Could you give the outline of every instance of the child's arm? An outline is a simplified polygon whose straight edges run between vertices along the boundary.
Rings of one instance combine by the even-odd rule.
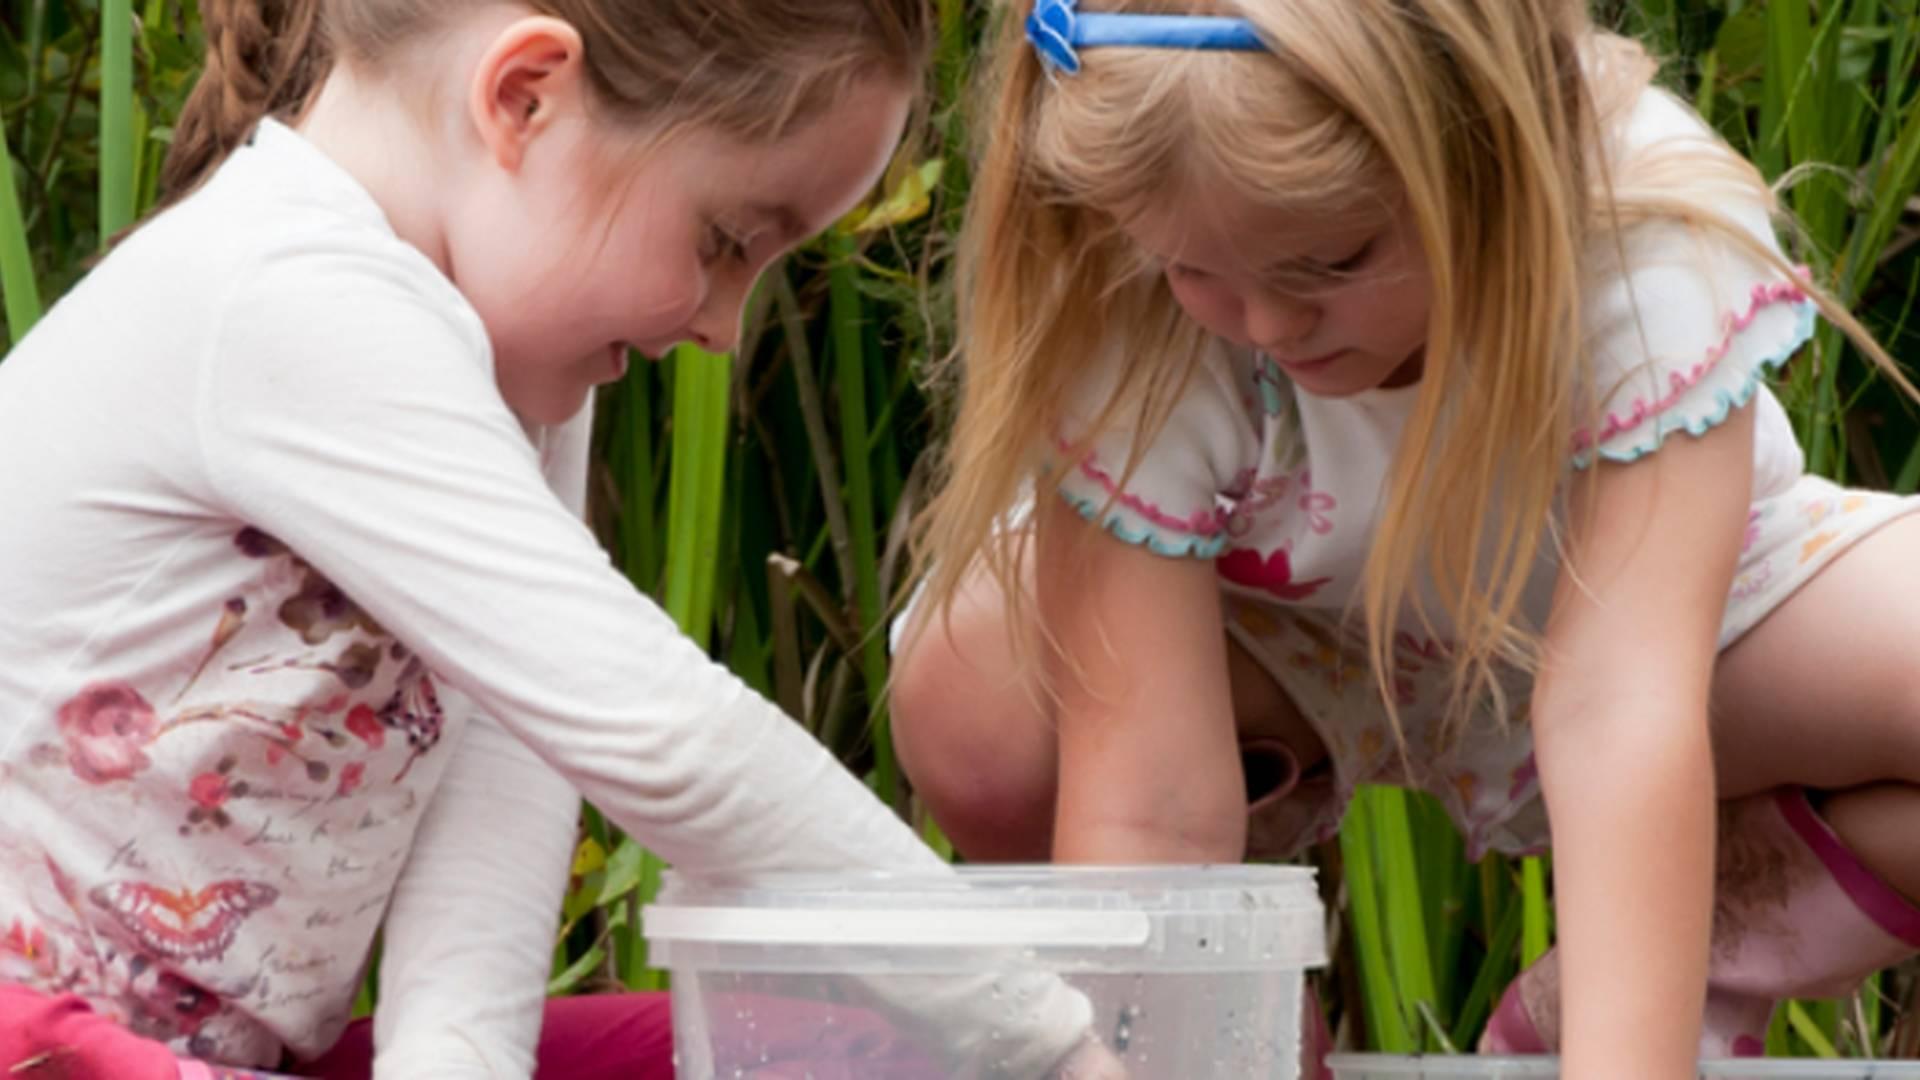
[[[468,311],[448,309],[438,294],[447,284],[372,275],[349,255],[335,260],[323,250],[282,268],[263,266],[236,285],[220,337],[207,348],[195,419],[203,472],[188,495],[207,508],[212,528],[243,521],[287,544],[430,666],[629,833],[683,871],[737,875],[772,869],[843,871],[866,868],[944,873],[945,864],[808,733],[710,658],[613,567],[593,536],[546,484],[538,452],[494,385],[484,331]],[[984,978],[889,1002],[941,1019],[949,1048],[978,1055],[997,1037],[1010,1076],[1042,1076],[1085,1036],[1091,1009],[1085,998],[1055,980],[1036,980],[1034,1012],[1008,1019]]]
[[[532,1076],[558,911],[570,867],[581,800],[566,780],[457,691],[441,689],[442,706],[469,719],[422,821],[385,918],[374,1058],[375,1079],[426,1076],[503,1078]],[[551,490],[573,516],[585,520],[593,409],[587,406],[571,422],[538,430],[543,473]],[[454,897],[458,918],[448,918],[450,897]]]
[[[1036,576],[1040,617],[1059,648],[1045,648],[1048,679],[1057,697],[1060,758],[1053,855],[1057,860],[1082,863],[1235,862],[1244,854],[1245,798],[1230,698],[1218,582],[1212,559],[1166,557],[1114,539],[1058,498],[1041,498],[1037,516]]]
[[[442,706],[469,712],[470,719],[416,835],[415,844],[396,886],[384,927],[379,1006],[375,1014],[374,1080],[428,1076],[482,1080],[532,1076],[560,900],[567,880],[580,805],[574,789],[523,744],[456,695],[447,694]]]
[[[1536,687],[1532,717],[1537,759],[1552,822],[1564,985],[1563,1048],[1566,1080],[1622,1077],[1677,1080],[1694,1076],[1706,972],[1713,875],[1714,788],[1707,701],[1721,620],[1744,530],[1752,478],[1753,409],[1748,406],[1702,437],[1671,437],[1660,451],[1630,465],[1600,465],[1589,496],[1584,475],[1574,481],[1569,556],[1546,631],[1547,660]]]

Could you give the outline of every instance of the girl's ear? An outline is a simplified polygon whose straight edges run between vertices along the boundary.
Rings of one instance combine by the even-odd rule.
[[[583,42],[577,30],[565,21],[548,16],[531,16],[514,21],[499,33],[482,56],[470,83],[468,103],[472,121],[486,150],[502,168],[517,172],[531,140],[549,128],[563,110],[580,108],[584,89]]]

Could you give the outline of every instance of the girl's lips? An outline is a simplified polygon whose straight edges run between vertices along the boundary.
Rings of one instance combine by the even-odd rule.
[[[1275,362],[1284,369],[1296,372],[1300,372],[1317,370],[1331,364],[1342,357],[1348,351],[1344,349],[1315,358],[1299,359],[1291,359],[1275,357]]]

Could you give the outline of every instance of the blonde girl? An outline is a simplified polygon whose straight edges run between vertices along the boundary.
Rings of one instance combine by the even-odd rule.
[[[658,357],[677,341],[730,349],[744,293],[764,266],[860,200],[890,159],[921,76],[928,18],[921,0],[208,0],[208,67],[177,127],[166,173],[173,203],[118,245],[0,366],[0,558],[0,1053],[0,1072],[168,1080],[176,1056],[223,1067],[297,1068],[364,1077],[367,1062],[315,1064],[346,1029],[377,930],[385,929],[372,1069],[378,1077],[527,1077],[534,1069],[554,927],[581,793],[648,847],[693,873],[945,867],[800,728],[711,662],[613,568],[582,522],[592,387],[620,377],[631,350]],[[1083,1042],[1087,1000],[1039,978],[1027,1013],[1003,1018],[983,981],[891,1006],[952,1072],[1041,1077]],[[659,1004],[610,998],[573,1012],[537,1059],[547,1075],[662,1075],[672,1070]]]
[[[976,858],[1198,862],[1294,852],[1333,833],[1355,784],[1391,781],[1435,793],[1478,853],[1553,848],[1561,947],[1502,1002],[1487,1039],[1494,1049],[1560,1049],[1571,1078],[1684,1078],[1696,1054],[1756,1053],[1775,999],[1838,989],[1920,947],[1920,694],[1911,675],[1920,625],[1919,502],[1837,487],[1811,475],[1766,378],[1797,353],[1822,315],[1892,364],[1779,248],[1762,179],[1680,102],[1649,84],[1654,66],[1638,46],[1595,28],[1578,0],[1044,0],[1005,12],[964,250],[960,400],[944,488],[925,520],[926,593],[902,638],[895,711],[905,767],[959,848]]]

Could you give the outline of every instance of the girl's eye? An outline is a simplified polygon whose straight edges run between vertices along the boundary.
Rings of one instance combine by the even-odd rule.
[[[711,262],[723,258],[743,264],[747,258],[747,242],[718,225],[710,225],[701,255],[704,261]]]
[[[1191,280],[1201,280],[1207,277],[1206,272],[1180,263],[1171,263],[1166,266],[1166,272],[1169,277],[1173,278]]]
[[[1367,264],[1367,260],[1373,256],[1373,238],[1369,238],[1365,244],[1361,244],[1353,255],[1332,263],[1323,263],[1312,268],[1323,277],[1340,277],[1348,275]]]
[[[1349,273],[1358,269],[1365,264],[1372,253],[1376,241],[1371,238],[1364,243],[1351,255],[1344,259],[1328,265],[1326,269],[1334,273]]]
[[[1290,269],[1281,269],[1271,275],[1269,283],[1274,287],[1296,291],[1309,291],[1347,283],[1370,261],[1377,244],[1377,238],[1371,238],[1350,254],[1336,261],[1325,263],[1310,262],[1297,265]]]

